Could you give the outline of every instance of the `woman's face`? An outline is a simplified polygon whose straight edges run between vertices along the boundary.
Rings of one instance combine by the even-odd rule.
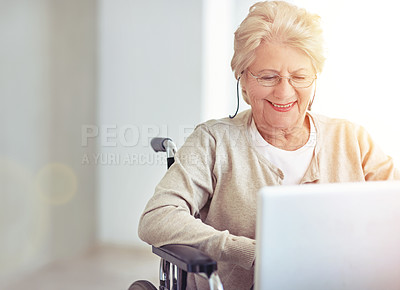
[[[283,130],[288,131],[303,128],[307,108],[315,89],[315,82],[307,88],[295,88],[291,86],[287,78],[282,78],[279,83],[271,87],[262,86],[250,73],[250,72],[255,76],[261,76],[278,74],[283,77],[296,76],[314,76],[315,72],[312,66],[311,59],[304,53],[301,50],[282,45],[278,43],[268,43],[262,42],[255,52],[256,58],[252,65],[244,72],[245,76],[241,85],[248,95],[248,99],[252,108],[253,116],[258,129],[267,133],[273,134],[274,130]]]

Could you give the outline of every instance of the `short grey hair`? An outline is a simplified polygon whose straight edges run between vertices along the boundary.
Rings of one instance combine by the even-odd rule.
[[[322,71],[325,60],[324,53],[322,30],[320,22],[320,17],[316,14],[310,13],[303,9],[283,1],[266,1],[256,3],[249,8],[249,13],[235,32],[234,43],[234,54],[231,63],[231,67],[237,80],[241,75],[255,60],[255,49],[264,41],[267,43],[274,42],[278,42],[293,48],[298,48],[310,57],[314,69],[318,74]],[[246,92],[243,92],[243,98],[248,103]]]

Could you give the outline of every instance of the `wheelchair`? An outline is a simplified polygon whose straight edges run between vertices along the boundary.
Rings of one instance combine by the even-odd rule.
[[[167,245],[160,247],[156,247],[152,246],[152,252],[160,257],[159,280],[159,290],[186,290],[187,286],[187,273],[192,273],[197,274],[207,279],[211,290],[223,290],[223,286],[217,273],[217,262],[206,255],[199,250],[191,246],[174,244],[175,245]],[[174,156],[177,150],[176,146],[170,138],[158,138],[151,139],[151,146],[155,152],[165,152],[167,156],[167,169],[174,163]],[[151,282],[144,280],[140,280],[133,283],[128,290],[158,290]]]

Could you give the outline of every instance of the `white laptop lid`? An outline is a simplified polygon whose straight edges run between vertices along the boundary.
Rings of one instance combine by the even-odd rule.
[[[330,289],[341,290],[400,290],[400,182],[368,182],[366,183],[351,183],[316,185],[284,186],[266,187],[260,190],[257,217],[256,281],[255,289],[266,290],[270,289],[279,290],[326,290]]]

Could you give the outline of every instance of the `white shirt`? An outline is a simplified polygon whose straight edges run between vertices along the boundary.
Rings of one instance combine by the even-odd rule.
[[[253,118],[250,127],[250,134],[252,138],[253,145],[260,154],[264,156],[273,164],[282,170],[284,176],[283,185],[290,185],[299,184],[310,164],[316,144],[316,132],[315,125],[309,116],[310,128],[310,136],[306,144],[300,148],[294,151],[288,151],[275,147],[264,140],[257,128]]]

